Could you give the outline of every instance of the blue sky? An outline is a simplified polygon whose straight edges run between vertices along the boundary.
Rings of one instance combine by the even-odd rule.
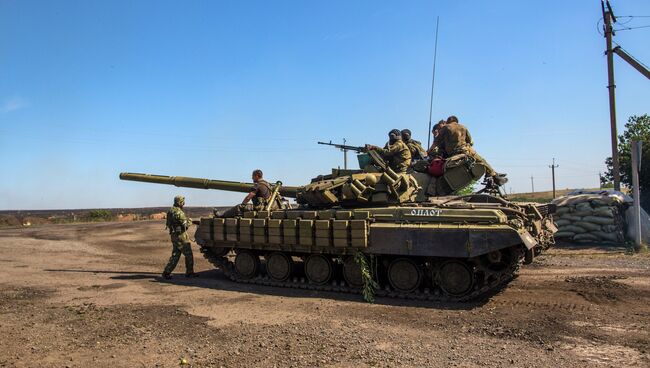
[[[530,191],[532,174],[536,190],[551,189],[550,162],[556,158],[558,188],[595,187],[610,150],[604,41],[596,26],[601,16],[599,0],[551,1],[192,1],[58,1],[0,0],[0,164],[3,174],[0,183],[0,209],[96,208],[169,205],[174,194],[186,194],[188,205],[222,205],[238,202],[242,195],[119,181],[118,172],[127,171],[247,181],[253,168],[262,168],[268,178],[296,186],[343,163],[340,151],[316,145],[316,140],[347,140],[349,145],[382,144],[391,128],[411,128],[416,138],[426,143],[435,19],[441,17],[433,121],[454,114],[470,128],[477,150],[499,171],[509,173],[508,191]],[[620,59],[615,59],[619,130],[630,115],[649,113],[650,82]],[[640,60],[650,65],[650,27],[618,32],[614,40]],[[650,16],[650,1],[612,0],[616,15]],[[650,25],[650,18],[622,18],[629,26]]]

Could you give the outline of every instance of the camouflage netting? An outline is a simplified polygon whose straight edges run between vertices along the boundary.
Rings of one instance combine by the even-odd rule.
[[[579,242],[597,242],[620,243],[625,242],[626,229],[625,212],[631,206],[630,198],[619,192],[609,191],[596,192],[598,193],[578,192],[557,199],[552,202],[558,206],[555,221],[559,231],[555,234],[555,238]]]

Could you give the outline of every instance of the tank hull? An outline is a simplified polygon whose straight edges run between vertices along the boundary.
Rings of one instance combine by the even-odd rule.
[[[360,253],[373,264],[373,277],[379,284],[378,295],[431,300],[466,301],[494,292],[514,277],[520,263],[544,245],[524,227],[513,226],[506,212],[494,205],[483,208],[454,208],[416,205],[408,206],[368,208],[351,210],[340,209],[319,211],[303,210],[285,210],[269,212],[251,212],[237,218],[201,218],[195,237],[205,257],[235,281],[267,285],[360,293],[363,286],[358,276],[360,266],[351,260]]]

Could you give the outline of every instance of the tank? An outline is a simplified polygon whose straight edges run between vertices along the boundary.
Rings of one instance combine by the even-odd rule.
[[[466,158],[451,160],[442,177],[434,177],[425,172],[415,170],[405,173],[395,173],[380,157],[372,153],[360,155],[361,170],[332,169],[330,174],[316,176],[310,183],[300,186],[283,186],[280,181],[271,186],[276,199],[256,211],[249,210],[232,217],[223,217],[219,213],[196,221],[195,239],[204,257],[236,282],[329,291],[363,293],[366,299],[372,299],[372,295],[438,301],[466,301],[489,295],[512,281],[521,263],[531,263],[535,256],[553,243],[554,224],[551,218],[556,206],[549,204],[511,202],[499,194],[498,187],[488,179],[478,193],[461,196],[452,194],[484,173],[485,168]],[[253,183],[121,172],[120,179],[201,189],[248,192]]]

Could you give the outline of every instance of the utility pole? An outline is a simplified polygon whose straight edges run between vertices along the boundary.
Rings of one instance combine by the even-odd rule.
[[[598,188],[601,189],[603,188],[603,179],[602,172],[599,172],[598,175]]]
[[[548,167],[551,168],[552,172],[552,177],[553,195],[553,199],[557,198],[556,197],[556,191],[555,172],[555,168],[559,167],[560,166],[555,164],[555,160],[553,157],[553,164]]]
[[[604,36],[606,39],[606,51],[608,74],[608,85],[610,116],[611,135],[612,157],[612,165],[614,180],[614,189],[620,192],[620,170],[618,148],[618,140],[616,119],[615,96],[614,68],[613,59],[612,37],[614,33],[613,31],[612,22],[617,22],[608,0],[601,0],[601,4],[604,22]]]
[[[641,169],[642,145],[642,141],[631,141],[631,153],[632,179],[634,206],[633,210],[634,216],[634,233],[635,249],[638,251],[647,251],[647,245],[642,243],[641,234],[640,198],[639,183],[639,173]]]
[[[344,156],[344,169],[347,170],[347,149],[342,149]],[[346,145],[346,141],[347,142],[345,138],[343,138],[343,145]]]
[[[531,178],[531,193],[534,193],[535,192],[534,187],[534,179],[532,175],[531,174],[530,180]]]

